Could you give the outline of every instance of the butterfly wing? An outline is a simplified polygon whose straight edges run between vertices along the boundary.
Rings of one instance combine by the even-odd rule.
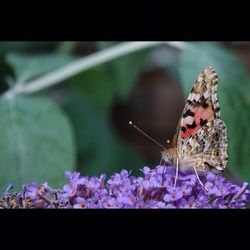
[[[215,119],[210,121],[199,130],[196,134],[189,138],[183,148],[183,154],[184,152],[183,158],[188,160],[192,159],[195,164],[196,169],[199,171],[204,171],[209,170],[214,168],[221,171],[225,169],[227,162],[228,158],[227,151],[227,144],[226,125],[221,119]]]
[[[217,97],[217,89],[218,79],[215,70],[211,67],[207,67],[200,73],[189,95],[177,128],[177,134],[173,143],[176,145],[178,156],[184,158],[196,158],[196,162],[198,170],[216,167],[219,170],[225,169],[227,158],[227,148],[226,127],[223,121],[220,120],[220,109]]]
[[[220,110],[217,98],[217,86],[218,80],[217,75],[212,67],[208,67],[201,72],[193,87],[189,96],[188,97],[187,102],[184,108],[181,118],[180,127],[181,125],[181,137],[184,141],[196,133],[200,128],[208,122],[212,120],[220,117]]]

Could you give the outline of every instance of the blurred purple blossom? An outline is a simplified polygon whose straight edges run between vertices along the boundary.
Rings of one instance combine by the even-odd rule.
[[[207,172],[199,177],[204,184],[205,188],[200,185],[195,174],[189,174],[179,173],[176,187],[174,190],[175,167],[169,167],[159,166],[154,169],[146,167],[142,169],[143,176],[136,177],[131,175],[127,170],[123,170],[119,173],[115,173],[106,181],[106,175],[87,177],[80,176],[80,173],[66,171],[65,176],[69,181],[60,189],[53,189],[46,183],[39,185],[35,183],[24,185],[21,191],[17,193],[10,193],[9,187],[0,198],[0,207],[3,208],[245,208],[248,198],[249,193],[248,184],[244,182],[241,187],[225,180],[223,174],[215,174],[211,172]]]

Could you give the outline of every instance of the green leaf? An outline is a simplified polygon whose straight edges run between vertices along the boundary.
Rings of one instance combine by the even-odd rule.
[[[182,53],[180,65],[180,72],[185,92],[187,96],[200,71],[207,66],[213,66],[217,73],[219,81],[218,88],[218,98],[221,108],[221,115],[227,126],[228,130],[228,148],[229,158],[228,169],[233,171],[237,175],[241,176],[243,180],[250,181],[250,153],[250,132],[249,128],[250,120],[250,78],[249,74],[238,58],[217,43],[190,43]]]
[[[9,42],[1,41],[0,44],[0,56],[3,55],[5,55],[10,52],[24,52],[22,53],[30,52],[34,53],[34,51],[50,51],[54,49],[58,43],[59,42],[25,42]]]
[[[106,116],[102,115],[87,97],[78,92],[72,91],[67,103],[64,107],[70,118],[74,127],[75,131],[78,148],[79,158],[79,165],[78,169],[84,174],[91,175],[95,175],[103,173],[111,174],[124,168],[128,169],[132,169],[137,173],[144,162],[142,158],[125,145],[122,145],[120,141],[115,137],[110,125],[107,120]]]
[[[113,41],[104,41],[100,42],[97,42],[97,47],[101,50],[111,47],[120,43],[121,42]]]
[[[2,42],[4,41],[0,42],[0,55],[3,55],[9,52],[10,51],[16,51],[25,50],[30,46],[31,46],[32,43],[30,42]]]
[[[60,42],[57,48],[56,52],[60,54],[69,55],[72,53],[75,48],[77,44],[77,42],[73,42],[73,41],[71,42],[67,41],[65,42]]]
[[[133,87],[138,79],[140,74],[141,73],[146,62],[146,58],[150,49],[146,49],[144,50],[135,52],[124,56],[120,58],[116,59],[112,61],[112,66],[115,79],[117,86],[117,90],[118,96],[122,98],[122,100],[126,100],[129,96]]]
[[[54,103],[47,99],[35,97],[29,98],[19,97],[15,99],[2,98],[0,100],[0,113],[1,117],[0,122],[0,178],[0,190],[2,191],[8,182],[12,182],[16,189],[20,189],[21,184],[30,183],[33,181],[43,182],[48,181],[52,186],[59,187],[65,182],[64,173],[67,170],[72,170],[75,163],[75,149],[71,126],[67,118],[64,114]]]
[[[115,91],[115,83],[110,74],[109,70],[103,65],[86,71],[79,74],[73,77],[67,81],[70,85],[76,87],[90,99],[103,114],[108,114],[109,111],[113,102]]]
[[[6,57],[7,62],[14,68],[17,78],[18,81],[24,82],[30,79],[47,72],[65,65],[68,63],[73,61],[74,59],[73,57],[66,55],[53,54],[33,55],[25,55],[9,53]]]
[[[2,93],[8,90],[9,89],[9,85],[14,78],[14,72],[11,66],[10,65],[0,58],[0,93]]]
[[[121,98],[121,101],[126,101],[126,100],[129,96],[133,87],[142,71],[145,64],[146,63],[148,54],[151,50],[150,48],[134,52],[127,55],[122,56],[109,62],[108,64],[111,70],[112,76],[116,86],[116,94],[117,92],[119,98]],[[119,43],[117,42],[100,42],[97,44],[100,49],[104,49],[115,45]]]

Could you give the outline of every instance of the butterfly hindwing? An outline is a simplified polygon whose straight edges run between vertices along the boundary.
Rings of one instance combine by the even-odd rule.
[[[227,145],[226,126],[223,121],[219,119],[216,119],[209,122],[205,125],[194,135],[188,140],[183,148],[183,156],[187,159],[192,158],[196,164],[197,171],[203,171],[208,170],[212,168],[219,170],[224,170],[226,166],[228,158],[227,151]]]

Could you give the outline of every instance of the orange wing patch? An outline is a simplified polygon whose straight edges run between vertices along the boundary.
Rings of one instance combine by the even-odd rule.
[[[210,105],[209,107],[208,107],[204,109],[201,105],[200,107],[196,107],[198,108],[192,112],[195,115],[187,117],[187,120],[186,118],[182,127],[182,139],[185,139],[196,134],[201,128],[203,126],[215,118],[214,115],[214,113]]]

